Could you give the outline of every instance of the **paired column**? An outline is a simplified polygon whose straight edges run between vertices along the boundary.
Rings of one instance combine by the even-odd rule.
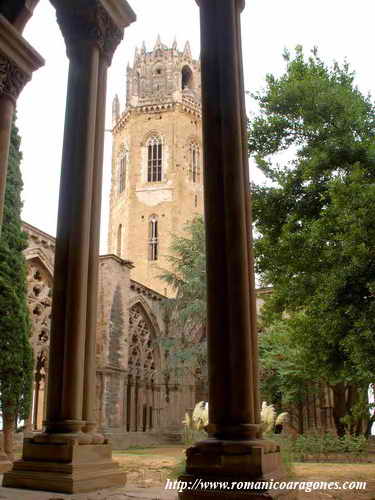
[[[54,293],[52,315],[47,422],[47,434],[70,434],[82,442],[103,442],[103,438],[94,432],[96,425],[96,318],[103,150],[107,69],[114,51],[123,36],[122,28],[132,22],[131,12],[127,4],[123,6],[122,18],[117,25],[111,16],[113,11],[104,9],[101,2],[68,2],[54,0],[59,23],[66,41],[67,51],[70,61],[60,194],[55,260]],[[116,2],[105,2],[115,6]]]
[[[235,481],[262,477],[278,469],[280,458],[277,447],[274,443],[261,440],[258,386],[258,363],[251,220],[250,191],[248,165],[246,117],[242,61],[240,17],[246,0],[196,0],[200,7],[201,23],[201,57],[203,122],[205,210],[207,261],[208,342],[209,396],[209,439],[195,445],[187,451],[187,480],[204,477]],[[235,487],[233,492],[202,491],[181,493],[179,498],[237,498]],[[249,491],[249,498],[261,498]]]

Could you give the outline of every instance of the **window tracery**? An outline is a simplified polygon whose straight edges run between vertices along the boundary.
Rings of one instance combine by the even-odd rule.
[[[160,137],[156,136],[152,136],[147,143],[148,164],[147,181],[150,182],[161,182],[162,180],[163,144]]]
[[[156,370],[154,341],[152,337],[153,329],[147,317],[145,312],[140,304],[136,304],[129,310],[129,344],[128,373],[134,378],[138,377],[142,380],[150,383],[154,382]]]
[[[28,268],[27,278],[28,288],[28,303],[30,314],[32,334],[31,341],[35,352],[37,352],[49,345],[49,336],[51,320],[52,300],[52,280],[48,272],[37,262],[30,262]]]
[[[119,194],[123,193],[125,189],[126,185],[126,155],[124,152],[123,154],[120,158],[119,163]]]
[[[158,261],[159,245],[159,236],[158,217],[155,215],[150,217],[149,224],[149,261]]]
[[[191,182],[195,183],[199,183],[200,181],[201,176],[200,165],[200,149],[198,144],[194,142],[190,144],[190,162],[189,177]]]
[[[122,249],[123,231],[123,227],[121,223],[118,228],[117,235],[117,253],[118,257],[121,257],[122,253]]]
[[[48,371],[48,363],[51,319],[52,303],[52,278],[44,266],[40,263],[38,259],[34,259],[28,262],[27,277],[28,303],[31,325],[31,343],[33,348],[35,361],[34,372],[33,408],[31,416],[31,425],[34,430],[41,430],[44,417],[45,390]]]

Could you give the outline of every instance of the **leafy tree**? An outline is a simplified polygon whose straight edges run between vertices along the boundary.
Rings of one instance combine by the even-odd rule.
[[[22,181],[20,169],[20,164],[22,157],[20,150],[20,140],[17,127],[13,125],[11,139],[4,209],[4,218],[0,240],[0,347],[1,351],[0,362],[0,403],[3,422],[4,450],[12,459],[13,445],[13,432],[18,419],[27,419],[30,409],[32,381],[33,359],[32,350],[29,341],[29,323],[26,292],[26,263],[22,252],[27,247],[26,236],[21,227],[21,199]]]
[[[325,380],[333,389],[335,404],[334,417],[338,434],[358,430],[361,417],[368,416],[367,387],[374,382],[375,364],[374,314],[375,310],[375,109],[370,97],[363,96],[354,83],[354,75],[348,64],[327,66],[319,57],[315,48],[307,61],[301,47],[297,47],[293,58],[285,52],[286,70],[282,76],[267,75],[265,89],[254,96],[259,106],[259,114],[249,127],[249,148],[258,165],[270,181],[268,186],[253,186],[253,214],[258,234],[255,244],[257,271],[264,284],[273,284],[273,293],[266,306],[265,315],[266,326],[280,320],[289,333],[288,342],[296,346],[315,380]]]
[[[260,369],[260,386],[262,397],[268,402],[274,405],[277,410],[288,412],[294,421],[298,421],[298,433],[304,433],[304,407],[309,404],[308,395],[318,391],[318,385],[311,382],[311,369],[309,361],[305,359],[305,351],[295,342],[291,333],[291,326],[281,319],[272,323],[269,328],[263,330],[259,336],[259,347],[261,364]]]
[[[203,384],[207,377],[206,370],[206,335],[205,331],[206,319],[206,268],[205,245],[205,233],[203,217],[198,216],[186,224],[185,229],[186,236],[175,236],[170,249],[171,253],[168,259],[171,265],[171,271],[164,270],[161,276],[171,287],[175,292],[175,298],[167,301],[165,305],[165,310],[169,326],[168,334],[162,342],[168,354],[168,367],[178,375],[183,372],[192,375],[199,383]]]

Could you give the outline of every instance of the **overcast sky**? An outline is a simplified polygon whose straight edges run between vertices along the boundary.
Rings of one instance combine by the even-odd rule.
[[[245,88],[251,92],[263,87],[266,73],[280,74],[285,68],[281,54],[285,48],[292,49],[298,44],[303,45],[306,51],[317,45],[322,58],[327,61],[348,59],[357,74],[357,83],[362,92],[375,94],[374,34],[375,4],[373,0],[255,0],[246,0],[246,8],[242,16],[245,77]],[[57,212],[68,64],[63,40],[55,20],[54,10],[47,0],[41,0],[23,35],[46,58],[46,65],[34,74],[32,82],[24,89],[18,102],[18,124],[22,138],[24,193],[24,220],[55,236]],[[119,94],[122,110],[124,106],[126,65],[128,61],[132,62],[135,48],[145,40],[148,50],[152,49],[159,32],[165,44],[171,44],[176,35],[180,49],[189,39],[195,57],[199,57],[199,10],[194,0],[132,0],[131,4],[138,17],[137,21],[126,30],[124,40],[117,50],[109,73],[107,111],[107,129],[111,128],[111,103],[115,93]],[[109,196],[111,151],[111,134],[107,131],[105,152],[101,252],[106,254]],[[253,177],[260,181],[260,176],[253,173]]]

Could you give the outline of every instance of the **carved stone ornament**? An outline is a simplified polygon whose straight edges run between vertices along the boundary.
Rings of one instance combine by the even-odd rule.
[[[16,101],[20,93],[24,87],[26,83],[30,80],[30,76],[19,69],[17,65],[4,55],[0,53],[0,96],[6,96],[10,98],[14,101]]]
[[[124,30],[119,28],[113,21],[105,9],[97,1],[95,6],[83,8],[57,7],[57,19],[65,39],[67,46],[68,53],[77,44],[84,42],[91,42],[96,44],[109,64],[111,63],[113,55],[118,45],[123,38]]]

